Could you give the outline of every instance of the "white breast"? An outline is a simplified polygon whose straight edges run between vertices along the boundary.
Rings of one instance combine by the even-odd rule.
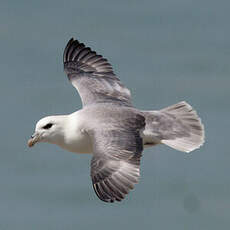
[[[66,125],[65,132],[64,142],[58,145],[61,147],[71,152],[78,153],[92,153],[93,150],[92,147],[91,141],[86,131],[85,130],[85,120],[83,116],[82,118],[80,111],[77,112],[72,114],[71,114]]]

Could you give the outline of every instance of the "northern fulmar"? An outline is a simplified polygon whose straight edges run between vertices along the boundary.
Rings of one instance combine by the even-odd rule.
[[[109,61],[72,37],[69,41],[64,51],[63,58],[64,70],[73,86],[76,88],[82,100],[83,108],[69,115],[62,115],[50,116],[43,118],[37,122],[34,133],[28,141],[28,146],[31,147],[38,142],[46,142],[55,144],[66,150],[76,153],[92,153],[91,166],[91,177],[94,190],[98,197],[103,201],[108,202],[121,201],[129,192],[139,180],[140,174],[140,161],[142,154],[143,148],[154,146],[158,144],[165,144],[179,151],[188,152],[192,151],[200,147],[204,141],[204,129],[200,119],[195,111],[189,104],[183,101],[163,109],[159,110],[143,111],[136,108],[132,105],[130,91],[125,87],[114,73],[113,69]]]

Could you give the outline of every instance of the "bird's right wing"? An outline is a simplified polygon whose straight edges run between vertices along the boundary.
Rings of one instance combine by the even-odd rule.
[[[127,106],[132,106],[131,100],[131,96],[130,92],[121,82],[115,75],[112,68],[111,64],[104,58],[100,55],[93,51],[82,43],[80,43],[72,38],[68,43],[64,51],[63,58],[64,65],[64,69],[69,79],[74,87],[76,88],[80,95],[83,105],[87,105],[95,103],[107,102],[114,103]]]
[[[123,119],[123,121],[115,127],[115,126],[100,130],[96,130],[90,133],[93,144],[93,157],[91,161],[91,176],[94,190],[99,198],[103,201],[108,202],[121,201],[129,191],[134,188],[134,184],[138,183],[140,172],[140,159],[143,148],[142,139],[140,135],[140,131],[145,125],[145,118],[140,115],[135,115],[135,117],[131,119]]]

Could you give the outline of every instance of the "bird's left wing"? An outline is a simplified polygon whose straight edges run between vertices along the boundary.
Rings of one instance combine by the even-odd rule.
[[[142,139],[140,135],[140,131],[145,125],[145,119],[140,115],[136,115],[136,117],[129,119],[124,119],[121,123],[116,126],[93,131],[90,134],[93,144],[93,157],[91,161],[91,176],[94,190],[99,198],[103,201],[108,202],[121,201],[130,190],[134,188],[134,185],[138,182],[140,174],[140,159],[143,148]]]
[[[64,65],[64,69],[69,79],[80,95],[83,105],[87,105],[95,103],[107,102],[119,104],[121,105],[132,106],[131,101],[131,96],[130,92],[121,82],[115,75],[112,68],[111,64],[104,58],[100,55],[93,51],[82,43],[80,43],[72,38],[68,43],[64,51],[63,58]]]

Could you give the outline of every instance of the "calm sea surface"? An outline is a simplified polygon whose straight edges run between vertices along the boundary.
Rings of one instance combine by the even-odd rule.
[[[0,145],[0,230],[62,230],[85,229],[115,230],[119,229],[200,230],[228,230],[230,225],[230,152],[229,148],[230,108],[230,42],[229,15],[230,1],[195,0],[135,1],[85,1],[81,0],[59,1],[36,1],[0,1],[0,68],[1,72],[0,89],[1,132]],[[81,108],[81,101],[75,90],[68,81],[62,67],[62,53],[67,41],[72,36],[87,44],[109,59],[122,82],[131,89],[135,106],[141,109],[159,109],[183,100],[189,102],[198,112],[206,128],[206,143],[202,148],[190,154],[185,154],[161,145],[144,151],[141,181],[122,203],[109,204],[99,201],[92,188],[89,174],[90,156],[69,153],[53,145],[41,144],[29,150],[25,143],[33,132],[36,121],[44,116],[54,114],[67,114]]]

